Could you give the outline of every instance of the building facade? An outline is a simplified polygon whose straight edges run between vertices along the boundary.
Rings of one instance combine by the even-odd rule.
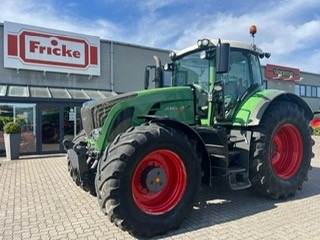
[[[72,138],[81,129],[80,116],[80,108],[84,102],[92,99],[105,98],[119,93],[144,89],[144,70],[147,65],[153,64],[153,56],[157,55],[165,61],[169,61],[169,51],[165,50],[105,40],[95,37],[41,28],[9,22],[0,25],[0,39],[4,39],[0,47],[0,156],[5,154],[3,134],[3,125],[9,121],[20,121],[22,128],[20,153],[35,154],[63,152],[62,140],[66,138]]]
[[[105,98],[120,93],[144,89],[144,71],[146,66],[154,64],[153,56],[158,55],[163,62],[169,62],[169,50],[153,48],[106,40],[102,40],[96,36],[89,36],[9,22],[4,23],[0,25],[0,39],[4,39],[0,47],[1,52],[0,57],[0,156],[4,154],[3,125],[10,121],[20,121],[22,128],[20,150],[21,154],[37,154],[63,152],[62,140],[66,138],[72,138],[81,130],[80,113],[80,108],[85,101],[100,98]],[[272,65],[262,66],[262,70],[266,88],[274,88],[284,90],[301,96],[309,105],[313,111],[318,110],[320,105],[320,75],[302,72],[298,69]]]
[[[305,100],[313,112],[314,112],[320,109],[320,75],[318,74],[300,71],[299,69],[295,68],[273,65],[266,64],[268,65],[262,67],[262,71],[265,83],[265,87],[271,89],[277,89],[296,94],[304,100]]]

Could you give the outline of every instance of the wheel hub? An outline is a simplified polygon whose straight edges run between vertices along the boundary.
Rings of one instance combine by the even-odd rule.
[[[162,168],[158,167],[154,167],[147,169],[147,170],[145,179],[143,179],[144,185],[148,191],[153,192],[159,192],[163,189],[166,184],[167,180],[167,177],[165,172]]]

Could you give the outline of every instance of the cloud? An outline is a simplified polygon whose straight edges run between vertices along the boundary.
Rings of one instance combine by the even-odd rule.
[[[180,0],[150,0],[146,1],[143,1],[139,2],[139,8],[143,11],[149,11],[153,12],[161,8],[166,7],[172,5],[174,5],[185,2],[186,1]]]
[[[249,27],[254,23],[258,28],[258,32],[255,38],[255,43],[264,50],[272,53],[272,57],[268,61],[275,64],[298,67],[303,70],[313,72],[320,72],[316,66],[317,58],[319,57],[320,47],[319,41],[320,23],[319,13],[320,7],[320,0],[270,0],[259,2],[253,0],[228,2],[224,1],[195,1],[171,0],[154,0],[142,1],[124,0],[120,1],[110,0],[103,1],[107,10],[105,15],[101,15],[83,16],[79,15],[74,9],[83,2],[74,1],[68,2],[68,8],[63,1],[45,0],[31,0],[27,1],[19,0],[2,0],[0,16],[0,21],[11,21],[91,35],[99,36],[103,39],[113,40],[167,49],[181,49],[196,43],[197,39],[205,37],[214,38],[231,39],[244,42],[251,43],[251,38],[249,34]],[[131,15],[129,19],[120,22],[112,21],[108,14],[108,6],[117,7],[125,6],[122,13],[129,12],[123,16]]]
[[[55,1],[51,1],[29,0],[27,5],[24,0],[9,1],[11,0],[2,0],[1,6],[2,10],[0,13],[0,22],[9,21],[42,27],[78,33],[102,37],[106,36],[110,39],[114,40],[122,37],[121,28],[115,23],[113,23],[104,19],[98,18],[87,19],[73,14],[65,5],[58,8]],[[72,5],[68,6],[72,8]]]
[[[249,27],[254,23],[258,28],[258,32],[255,38],[255,43],[264,50],[272,53],[272,57],[267,61],[277,64],[288,66],[295,66],[303,70],[313,72],[320,72],[313,64],[306,65],[306,59],[317,59],[320,47],[319,40],[320,24],[320,20],[316,13],[320,6],[320,2],[311,0],[304,1],[281,1],[276,4],[269,3],[269,5],[264,8],[257,7],[257,9],[251,12],[247,12],[239,15],[235,12],[226,14],[222,12],[211,14],[202,15],[198,21],[193,21],[188,24],[188,19],[185,20],[185,25],[174,45],[175,50],[187,46],[191,44],[195,44],[196,39],[207,37],[227,39],[231,39],[250,43]],[[295,59],[294,63],[291,59]]]
[[[316,50],[315,50],[310,53],[309,53],[307,58],[303,57],[302,61],[300,63],[301,70],[310,72],[315,73],[320,73],[319,58],[320,60],[320,50],[318,49]],[[294,64],[293,62],[292,64]]]

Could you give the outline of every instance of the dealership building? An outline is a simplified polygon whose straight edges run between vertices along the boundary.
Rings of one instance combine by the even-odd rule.
[[[80,116],[80,108],[85,101],[100,98],[105,98],[120,93],[144,89],[144,71],[146,66],[154,64],[153,56],[158,55],[163,62],[169,62],[169,50],[153,48],[107,40],[103,40],[98,37],[43,28],[10,22],[0,23],[0,39],[2,39],[0,59],[0,156],[4,156],[3,131],[3,124],[9,121],[15,120],[21,123],[22,128],[20,152],[27,154],[38,154],[60,152],[64,151],[62,144],[63,139],[73,137],[81,129]],[[301,71],[295,68],[267,64],[262,69],[266,88],[275,88],[294,93],[302,97],[314,111],[320,108],[320,75]]]

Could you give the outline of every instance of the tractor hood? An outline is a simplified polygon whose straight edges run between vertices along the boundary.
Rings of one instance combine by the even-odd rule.
[[[119,95],[105,99],[86,102],[81,109],[82,122],[84,130],[89,138],[97,134],[92,130],[99,129],[99,133],[97,137],[94,138],[98,149],[106,145],[105,141],[110,142],[120,133],[125,131],[131,126],[136,126],[142,124],[146,120],[140,117],[151,115],[163,116],[176,119],[190,125],[195,124],[195,117],[194,94],[191,88],[187,86],[183,87],[167,88],[162,88],[133,92]]]

